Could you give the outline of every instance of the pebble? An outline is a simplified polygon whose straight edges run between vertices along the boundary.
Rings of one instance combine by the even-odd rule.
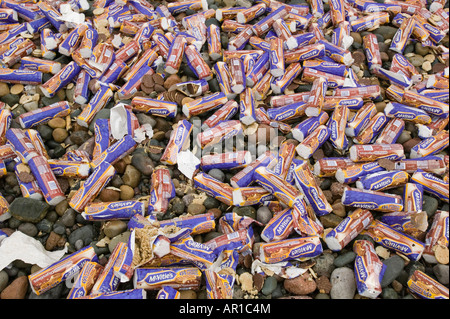
[[[9,281],[9,277],[6,271],[2,270],[1,272],[0,270],[0,292],[2,292],[7,286]]]
[[[256,213],[256,220],[260,222],[265,225],[266,224],[269,222],[272,217],[272,213],[268,207],[266,206],[263,206],[259,207]]]
[[[414,55],[407,59],[411,62],[411,64],[417,67],[419,67],[423,64],[425,60],[423,56],[419,55]]]
[[[356,253],[352,251],[349,251],[340,255],[334,259],[334,265],[337,267],[342,267],[348,264],[353,263],[356,257]]]
[[[121,194],[120,190],[115,189],[107,187],[102,190],[98,196],[101,201],[104,202],[111,202],[118,201],[120,198]]]
[[[18,228],[18,230],[27,235],[31,237],[33,237],[37,235],[38,234],[38,230],[35,224],[30,222],[24,222],[26,223],[21,223]]]
[[[142,175],[149,176],[152,174],[154,167],[153,161],[144,153],[134,153],[132,157],[131,163]]]
[[[274,276],[268,276],[264,281],[264,283],[261,291],[263,295],[267,296],[273,293],[277,287],[278,282]]]
[[[127,165],[123,174],[122,179],[125,184],[133,188],[137,187],[139,184],[141,177],[141,173],[132,165]]]
[[[28,281],[28,277],[26,276],[20,276],[13,280],[0,294],[0,299],[25,299],[29,284]]]
[[[356,282],[354,273],[352,269],[345,267],[340,267],[333,270],[330,278],[331,286],[330,295],[331,299],[353,299],[356,291]]]
[[[112,238],[122,233],[126,230],[127,230],[127,224],[125,221],[121,220],[113,220],[106,222],[104,225],[103,231],[106,236],[110,238]]]
[[[130,186],[126,185],[122,185],[121,187],[120,185],[120,199],[123,200],[128,200],[133,198],[134,196],[134,189]]]
[[[62,128],[57,128],[53,130],[52,135],[53,138],[56,142],[61,143],[66,139],[69,135],[66,129]]]
[[[4,82],[0,82],[0,97],[2,97],[9,94],[10,90],[8,84]],[[11,104],[10,106],[12,106]]]
[[[317,285],[314,279],[310,273],[311,272],[306,272],[301,275],[291,279],[285,279],[284,282],[284,288],[290,293],[296,295],[306,295],[311,293],[315,291],[317,287]]]
[[[389,287],[386,287],[382,289],[382,295],[383,299],[399,299],[399,295],[398,294],[393,288]]]
[[[97,237],[97,232],[93,226],[89,224],[81,227],[75,230],[69,235],[68,240],[71,245],[75,246],[75,244],[79,239],[83,245],[84,246],[88,245],[93,239]]]
[[[58,117],[52,119],[46,124],[50,127],[54,129],[59,128],[65,128],[66,126],[66,120],[62,118]]]
[[[330,277],[331,274],[335,268],[334,263],[334,259],[336,258],[332,255],[334,254],[327,253],[323,253],[323,254],[313,259],[315,261],[315,265],[312,267],[313,271],[318,275],[316,276],[325,276]]]
[[[317,289],[321,294],[326,294],[328,295],[331,291],[332,286],[330,280],[327,276],[320,276],[320,277],[316,279]]]
[[[444,285],[449,285],[449,267],[448,263],[447,265],[440,264],[438,263],[432,267],[433,273],[436,277],[439,282]]]
[[[210,176],[222,182],[226,181],[225,180],[225,175],[223,171],[219,169],[211,169],[208,173]]]
[[[399,275],[405,266],[405,261],[401,257],[397,255],[393,255],[393,256],[381,262],[386,266],[384,275],[380,283],[382,288],[386,287],[392,283]]]
[[[187,213],[190,214],[195,215],[202,214],[206,211],[206,207],[202,204],[194,203],[192,203],[187,206]]]
[[[13,217],[19,220],[25,222],[36,223],[44,218],[50,206],[44,201],[39,200],[35,199],[22,197],[18,197],[11,203],[9,207],[9,211]]]
[[[63,234],[59,234],[54,231],[51,231],[45,243],[45,249],[49,251],[52,251],[59,248],[63,247],[66,242],[65,236],[64,238],[62,235]]]
[[[428,217],[432,217],[434,215],[438,208],[439,202],[435,197],[429,196],[424,194],[423,197],[423,205],[422,210],[426,212]]]

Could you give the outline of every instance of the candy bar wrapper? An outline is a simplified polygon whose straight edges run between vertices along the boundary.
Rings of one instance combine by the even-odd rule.
[[[11,214],[9,211],[9,205],[8,201],[4,198],[2,194],[0,194],[0,221],[4,221],[10,218],[11,218]],[[0,244],[2,239],[2,235],[0,232]]]
[[[110,125],[110,120],[108,119],[98,119],[95,121],[94,128],[94,133],[95,139],[93,153],[91,157],[96,158],[106,150],[110,145],[111,136]]]
[[[259,258],[263,262],[271,264],[295,259],[306,260],[320,255],[323,251],[319,236],[308,236],[306,237],[294,238],[260,244]]]
[[[253,181],[253,173],[256,168],[260,166],[265,166],[269,165],[269,163],[275,159],[275,155],[272,152],[268,151],[259,156],[258,158],[232,177],[230,180],[230,183],[234,188],[245,187],[249,186]]]
[[[381,112],[379,112],[373,116],[363,130],[361,130],[357,136],[353,138],[354,144],[370,144],[376,141],[377,136],[380,134],[388,122],[389,120],[385,114]]]
[[[109,292],[92,294],[85,296],[77,298],[75,299],[143,299],[143,300],[147,299],[147,292],[143,289],[126,289],[128,290],[113,291]]]
[[[207,298],[210,299],[233,299],[233,288],[235,280],[235,276],[230,274],[222,274],[218,272],[211,270],[205,270],[204,273],[206,282]]]
[[[219,123],[219,122],[229,120],[238,112],[239,106],[237,102],[233,100],[230,100],[224,104],[221,108],[214,112],[215,113],[208,118],[208,119],[203,122],[202,127],[203,131],[213,127]]]
[[[414,183],[406,183],[404,189],[404,210],[405,212],[416,211],[422,211],[423,205],[423,189],[422,185]]]
[[[349,120],[346,127],[345,132],[347,136],[352,137],[358,136],[361,131],[367,126],[371,119],[375,116],[376,112],[376,108],[374,103],[370,102],[363,105],[357,112],[352,119]]]
[[[116,291],[121,280],[120,273],[126,273],[129,268],[130,270],[131,262],[129,259],[128,250],[129,252],[128,244],[123,242],[119,242],[111,253],[107,263],[98,277],[93,287],[92,286],[91,294],[106,293]]]
[[[365,190],[358,189],[354,188],[345,188],[342,197],[342,205],[348,206],[384,212],[388,212],[403,211],[403,200],[401,196],[386,193],[377,191]]]
[[[425,240],[425,249],[423,253],[423,257],[427,263],[435,264],[439,262],[436,257],[437,253],[436,253],[438,246],[444,247],[448,248],[449,242],[449,237],[448,233],[449,225],[449,212],[439,210],[434,214],[432,224],[426,235]]]
[[[106,203],[102,202],[98,203],[91,203],[86,206],[84,211],[82,215],[85,220],[97,221],[102,220],[129,219],[135,215],[139,214],[143,216],[145,213],[145,206],[143,202],[132,200],[126,201],[110,202]]]
[[[216,258],[225,250],[235,250],[244,256],[252,253],[252,247],[255,239],[254,236],[253,227],[249,226],[250,227],[240,229],[236,231],[231,233],[227,233],[220,236],[214,238],[205,243],[208,248],[213,250]]]
[[[22,170],[24,167],[22,163],[19,159],[16,159],[17,164],[15,165],[14,169],[19,185],[21,192],[23,197],[27,198],[27,197],[39,200],[43,200],[43,195],[36,181],[37,180],[30,181],[32,182],[25,183],[20,180],[19,175]],[[2,208],[7,209],[10,205],[5,201],[7,205],[2,205]],[[4,211],[3,218],[5,218],[10,215],[10,213],[6,214],[5,213]],[[6,172],[6,167],[5,170]]]
[[[91,202],[100,192],[107,184],[112,178],[115,174],[115,170],[113,166],[107,162],[102,162],[92,173],[84,182],[82,186],[76,192],[72,197],[69,202],[69,204],[72,208],[81,213],[83,211],[87,204]]]
[[[57,102],[51,105],[38,109],[19,115],[19,122],[23,129],[30,128],[41,124],[45,124],[53,118],[58,117],[64,117],[70,114],[71,111],[70,106],[67,101],[60,101],[62,102]]]
[[[9,143],[0,146],[0,159],[5,162],[10,162],[8,161],[12,160],[17,157],[17,153],[16,155],[13,145]]]
[[[312,207],[306,205],[303,199],[299,198],[295,202],[291,212],[293,216],[293,224],[295,232],[302,236],[321,236],[324,230],[323,226],[313,210]],[[282,210],[280,209],[278,213]]]
[[[358,208],[351,213],[340,222],[338,226],[337,226],[326,235],[324,239],[327,245],[331,250],[336,251],[340,251],[352,240],[368,226],[373,220],[373,216],[371,212],[364,209]]]
[[[390,119],[379,135],[375,141],[375,143],[380,144],[390,144],[395,143],[402,133],[405,127],[405,122],[401,119],[393,118],[395,119]]]
[[[77,123],[82,126],[87,127],[93,119],[96,114],[102,109],[103,109],[113,96],[113,93],[111,89],[108,85],[101,85],[100,89],[99,89],[91,99],[88,104],[84,107],[82,112],[77,116]]]
[[[194,264],[200,269],[204,270],[210,268],[216,259],[217,257],[217,253],[215,249],[207,245],[207,243],[199,243],[194,241],[191,237],[187,237],[171,243],[170,248],[170,253],[181,258],[189,260]]]
[[[283,211],[273,216],[265,226],[261,232],[261,238],[266,242],[278,241],[285,239],[293,232],[294,228],[294,217],[292,213],[292,209],[287,208]]]
[[[423,140],[412,148],[410,154],[410,158],[414,158],[423,157],[435,154],[439,152],[447,147],[449,142],[449,132],[444,130],[439,132],[433,136]]]
[[[182,229],[189,229],[190,233],[192,236],[208,232],[215,229],[216,224],[214,216],[212,213],[206,213],[193,216],[182,216],[175,218],[167,220],[158,221],[161,227],[172,226],[178,227]],[[130,221],[131,223],[136,216],[139,220],[143,218],[135,215]],[[146,217],[147,220],[153,217],[150,215]],[[129,223],[128,227],[131,229],[132,224]]]
[[[110,146],[104,151],[91,161],[91,168],[95,169],[104,163],[108,163],[114,165],[118,161],[124,157],[132,152],[137,146],[136,142],[131,135],[125,135],[125,136]]]
[[[222,121],[215,126],[211,128],[204,131],[197,135],[197,142],[199,146],[203,149],[207,147],[211,146],[237,135],[242,134],[243,130],[242,123],[238,120],[230,120],[226,121]]]
[[[218,93],[211,94],[206,96],[200,97],[194,100],[183,105],[183,114],[185,114],[187,118],[201,114],[221,106],[225,104],[228,100],[226,96],[223,92],[216,92]]]
[[[66,257],[55,263],[28,276],[29,281],[32,291],[37,295],[39,295],[58,285],[58,284],[71,278],[79,272],[83,268],[84,264],[90,261],[97,261],[98,259],[95,253],[94,248],[90,246],[86,246],[80,250]]]
[[[151,179],[150,192],[150,198],[148,204],[148,214],[162,213],[166,213],[169,206],[169,201],[175,197],[175,187],[172,181],[169,170],[166,166],[160,165],[155,168],[152,173]]]
[[[391,249],[406,256],[411,260],[416,261],[420,259],[425,248],[425,244],[414,238],[410,236],[398,231],[378,220],[373,220],[369,226],[360,233],[364,235],[369,235],[376,243],[380,244],[386,248]]]
[[[47,203],[54,206],[56,205],[65,199],[64,193],[63,193],[59,184],[46,158],[42,156],[36,155],[28,161],[28,165],[32,173],[36,180],[37,184],[42,192],[44,198]]]
[[[343,151],[347,150],[348,146],[348,140],[345,134],[345,129],[347,124],[349,112],[348,106],[343,105],[335,108],[327,124],[327,125],[330,130],[330,140],[333,145],[338,151],[342,153]]]
[[[441,118],[445,118],[448,117],[449,107],[448,103],[446,103],[435,100],[417,92],[415,92],[410,89],[405,89],[403,94],[400,103],[410,106],[416,107],[426,112],[431,115],[434,115]]]
[[[240,188],[235,188],[233,191],[233,202],[235,206],[243,207],[244,206],[249,206],[263,203],[267,201],[271,200],[275,198],[270,192],[261,187],[244,187]]]
[[[350,184],[355,182],[366,175],[378,172],[385,171],[377,162],[365,162],[363,163],[351,163],[343,168],[338,168],[335,173],[335,177],[339,183]]]
[[[89,163],[73,161],[69,161],[56,159],[48,159],[48,163],[52,171],[55,176],[59,176],[77,178],[84,179],[88,177],[90,173],[90,167]]]
[[[383,171],[370,174],[366,175],[359,179],[356,183],[357,188],[362,189],[377,191],[379,191],[394,188],[406,184],[409,180],[409,174],[404,171]]]
[[[219,219],[219,228],[222,233],[229,234],[247,228],[254,223],[259,226],[263,226],[263,224],[254,219],[247,216],[241,216],[235,213],[226,213]]]
[[[445,164],[444,159],[438,156],[425,156],[427,157],[413,158],[397,160],[395,163],[395,170],[403,170],[411,174],[415,173],[419,169],[423,170],[423,171],[439,175],[444,175],[446,168]]]
[[[366,240],[356,240],[353,246],[353,250],[356,254],[354,272],[355,270],[355,276],[357,283],[357,288],[358,292],[361,296],[373,299],[377,298],[382,293],[381,281],[384,275],[387,266],[383,264],[379,258],[372,243]]]
[[[180,299],[180,295],[181,295],[179,291],[169,286],[163,286],[158,292],[156,299]]]
[[[74,299],[89,295],[93,286],[104,267],[99,264],[98,262],[89,261],[85,263],[67,297],[67,299]]]
[[[404,152],[403,145],[399,144],[373,144],[371,145],[366,144],[362,145],[354,145],[350,147],[349,151],[350,155],[350,159],[355,162],[372,162],[382,158],[386,159],[395,160],[400,160],[404,158]]]
[[[132,99],[131,103],[133,110],[150,114],[156,116],[172,118],[176,117],[177,111],[177,103],[168,101],[153,99],[145,97],[139,97],[137,96]]]
[[[301,142],[318,127],[318,126],[323,125],[328,121],[329,117],[328,113],[324,112],[321,112],[318,116],[312,117],[310,117],[296,125],[292,130],[293,137],[299,141],[300,142]]]
[[[422,185],[424,191],[429,193],[442,200],[448,203],[449,201],[449,183],[444,181],[443,179],[437,177],[430,173],[425,172],[419,168],[411,177],[411,182],[416,183]]]
[[[81,67],[77,66],[79,65],[73,61],[69,63],[51,78],[46,82],[40,86],[41,90],[45,96],[50,98],[54,96],[60,89],[64,87],[72,81],[78,74],[81,70]]]
[[[254,181],[261,186],[267,190],[283,203],[290,207],[294,205],[295,200],[301,196],[300,192],[297,188],[286,181],[280,177],[276,175],[267,169],[267,167],[258,167],[254,172]]]
[[[353,165],[355,163],[351,159],[342,157],[327,157],[318,160],[314,165],[313,172],[315,176],[322,177],[328,177],[335,176],[336,172],[340,169],[344,169],[349,166]]]
[[[20,129],[16,128],[10,128],[5,132],[5,136],[8,142],[15,154],[19,157],[22,162],[26,163],[34,157],[38,155],[38,153],[36,149],[29,139],[25,134],[25,132]]]
[[[49,159],[44,143],[41,136],[37,130],[33,129],[27,129],[24,134],[28,137],[38,153],[40,155],[48,159]]]
[[[296,150],[298,155],[302,158],[307,159],[311,157],[314,153],[317,150],[330,138],[331,132],[329,128],[325,125],[320,125],[304,139],[301,143],[297,145]]]
[[[383,214],[380,219],[380,221],[401,232],[409,235],[415,238],[418,238],[426,232],[428,225],[427,216],[426,212],[422,211],[416,212],[410,211],[408,212],[398,212]]]
[[[209,195],[228,205],[233,205],[233,188],[229,184],[223,183],[210,176],[207,174],[201,172],[194,177],[194,187],[203,191]]]
[[[191,289],[195,290],[199,289],[201,281],[201,271],[196,267],[176,267],[144,268],[140,267],[136,269],[135,268],[133,282],[135,288],[140,288],[148,290],[158,290],[166,286],[179,290],[184,290]]]
[[[415,296],[422,299],[449,299],[449,289],[423,272],[419,270],[415,270],[413,274],[408,281],[407,284],[410,292]]]
[[[312,206],[315,213],[319,216],[325,215],[331,213],[332,209],[321,189],[317,183],[309,166],[305,161],[296,166],[294,173],[294,178],[297,186],[303,193],[308,204]]]

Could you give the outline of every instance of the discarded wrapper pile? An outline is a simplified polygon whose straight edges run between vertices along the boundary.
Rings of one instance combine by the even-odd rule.
[[[160,299],[183,298],[383,298],[448,298],[449,176],[449,70],[448,3],[444,0],[373,1],[355,0],[301,1],[244,0],[149,1],[145,0],[28,0],[0,0],[0,14],[0,176],[0,298],[115,298]]]

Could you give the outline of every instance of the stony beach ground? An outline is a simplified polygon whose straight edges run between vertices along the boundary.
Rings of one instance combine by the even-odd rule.
[[[298,262],[298,266],[309,270],[294,278],[285,278],[276,274],[252,274],[251,265],[257,256],[261,231],[275,214],[267,206],[259,205],[240,207],[228,205],[194,188],[192,180],[182,174],[176,165],[168,165],[176,195],[170,202],[167,212],[159,219],[170,219],[188,214],[193,215],[213,213],[217,222],[225,214],[231,212],[254,219],[261,225],[253,224],[254,235],[253,256],[240,256],[239,263],[235,270],[234,299],[270,299],[287,298],[310,299],[362,299],[357,291],[354,269],[355,254],[350,243],[339,252],[332,252],[322,240],[324,253],[307,261]],[[48,253],[67,248],[67,255],[89,245],[94,248],[101,265],[106,265],[113,250],[119,242],[127,242],[129,238],[128,220],[88,221],[78,212],[69,206],[69,199],[84,180],[61,177],[56,178],[67,198],[54,207],[41,200],[32,200],[24,198],[20,189],[18,178],[23,181],[35,179],[27,169],[18,177],[14,171],[15,161],[6,162],[7,174],[0,178],[0,192],[9,203],[11,218],[0,222],[0,230],[10,235],[18,231],[39,241]],[[174,124],[187,117],[181,112],[182,105],[194,99],[168,91],[174,84],[197,79],[187,64],[183,62],[177,74],[145,75],[137,95],[155,98],[160,95],[178,104],[178,113],[173,119],[135,112],[140,125],[149,124],[153,130],[153,137],[141,142],[133,152],[113,165],[117,173],[93,201],[110,202],[134,199],[149,200],[152,171],[161,164],[160,159],[170,138]],[[92,153],[94,142],[94,124],[96,120],[110,118],[110,109],[119,103],[129,104],[131,99],[124,100],[115,95],[107,105],[97,113],[88,127],[80,126],[75,120],[85,106],[74,102],[74,84],[70,83],[51,98],[45,97],[36,86],[0,82],[0,101],[6,103],[12,114],[11,128],[21,128],[17,119],[20,114],[61,101],[68,101],[73,109],[68,118],[55,118],[35,128],[43,139],[49,158],[60,158],[71,150],[82,149]],[[413,261],[377,243],[368,235],[359,235],[355,238],[372,241],[380,260],[387,266],[381,283],[382,291],[378,299],[414,299],[406,284],[414,271],[420,270],[448,288],[449,282],[448,249],[445,263],[429,264],[423,258]],[[353,43],[349,49],[355,62],[351,66],[357,76],[360,85],[380,85],[382,97],[374,101],[377,111],[382,112],[390,100],[385,93],[391,82],[375,75],[368,69],[362,38],[369,33],[375,34],[378,41],[383,68],[389,70],[394,52],[388,48],[398,29],[391,22],[369,31],[350,32]],[[64,282],[38,296],[31,289],[28,276],[42,268],[17,259],[0,271],[0,299],[66,299],[70,289]],[[424,77],[441,72],[448,66],[448,59],[444,60],[438,51],[411,38],[402,53]],[[354,208],[342,205],[341,199],[344,186],[333,177],[316,178],[333,210],[319,219],[326,232],[336,227]],[[291,133],[283,133],[265,124],[260,124],[254,133],[258,142],[257,153],[276,148],[283,142],[298,144]],[[430,228],[436,211],[449,211],[449,204],[425,191],[423,198],[423,206]],[[406,127],[396,143],[403,145],[407,158],[412,147],[420,142],[416,125],[406,120]],[[348,156],[336,151],[328,140],[309,160],[312,166],[320,158]],[[250,5],[251,0],[207,0],[210,9]],[[283,94],[289,94],[311,91],[312,84],[301,80],[299,75]],[[182,299],[207,299],[206,285],[203,279],[200,290],[180,290]],[[238,170],[213,169],[206,173],[227,184]],[[215,230],[193,237],[196,242],[204,243],[222,234],[217,226]],[[220,92],[218,81],[215,77],[208,81],[209,93]],[[222,48],[226,50],[232,35],[221,31]],[[208,112],[188,119],[192,122],[206,120],[213,112]],[[66,65],[72,58],[58,53],[54,60]],[[196,11],[189,10],[173,16],[179,22]],[[333,26],[329,25],[323,32],[326,40],[331,41]],[[133,289],[133,281],[121,283],[117,290]],[[85,14],[87,18],[99,13],[88,0],[91,7]],[[403,196],[403,186],[385,191]],[[439,44],[449,49],[449,38],[447,33]],[[221,21],[211,18],[206,20],[206,27],[213,23],[221,27]],[[305,4],[304,0],[280,1],[287,4]],[[149,1],[153,6],[167,5],[167,1]],[[260,107],[268,107],[270,97],[259,102]],[[36,49],[30,55],[40,58],[40,50]],[[302,117],[289,123],[293,126],[307,117]],[[43,77],[43,84],[53,75],[46,73]],[[207,45],[203,45],[203,57],[207,57]],[[39,44],[39,35],[34,35],[33,42]],[[330,10],[329,3],[324,3],[325,13]],[[378,219],[383,213],[373,212],[374,218]],[[155,297],[156,291],[147,294],[149,299]],[[439,153],[448,156],[448,147]],[[211,68],[215,61],[206,59]],[[107,38],[104,32],[100,36],[104,42]],[[119,79],[116,85],[120,86],[124,83]],[[118,29],[114,29],[112,34],[119,34]],[[96,89],[91,86],[91,97]],[[271,139],[274,131],[279,135]],[[196,136],[192,136],[190,141],[194,143]],[[448,2],[444,9],[448,14]],[[291,237],[299,237],[293,231]],[[122,40],[127,40],[128,36],[123,35]],[[244,49],[253,49],[249,44]]]

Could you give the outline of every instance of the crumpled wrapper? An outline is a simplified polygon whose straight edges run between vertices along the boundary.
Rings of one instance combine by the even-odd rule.
[[[64,256],[67,251],[67,247],[61,250],[53,251],[47,251],[41,243],[37,240],[19,231],[15,231],[12,235],[3,240],[0,246],[0,271],[6,267],[12,262],[16,260],[21,260],[26,263],[31,264],[35,264],[42,268],[45,268],[60,260]]]

